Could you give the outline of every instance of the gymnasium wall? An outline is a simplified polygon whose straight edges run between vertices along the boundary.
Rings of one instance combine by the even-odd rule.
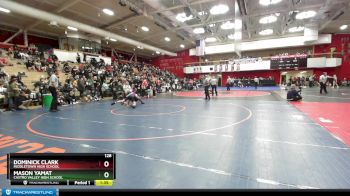
[[[266,71],[258,71],[250,72],[252,71],[242,72],[230,72],[222,73],[222,79],[223,83],[221,84],[225,85],[226,81],[228,77],[228,76],[237,78],[238,77],[243,77],[248,78],[246,77],[254,78],[255,76],[260,77],[267,78],[271,76],[272,77],[273,77],[276,84],[280,83],[280,71],[278,70],[270,70]]]
[[[329,76],[330,75],[336,74],[338,76],[338,80],[342,80],[344,77],[349,78],[350,78],[350,34],[336,34],[332,35],[332,44],[320,45],[315,46],[314,51],[316,53],[330,53],[331,48],[333,47],[337,48],[335,52],[340,52],[343,54],[337,57],[342,57],[342,64],[340,67],[336,68],[316,69],[314,69],[314,71],[317,76],[317,77],[323,73],[323,72],[327,72]]]
[[[163,70],[167,70],[175,74],[176,76],[181,77],[185,77],[185,75],[183,71],[184,64],[186,63],[197,62],[199,61],[199,57],[193,56],[189,56],[189,50],[183,50],[185,51],[178,52],[176,57],[164,56],[157,57],[153,59],[152,58],[151,64],[152,64],[158,67]]]
[[[290,48],[274,49],[268,50],[252,51],[242,52],[242,57],[246,56],[259,57],[268,57],[277,55],[283,53],[287,53],[291,54],[307,52],[307,51],[311,51],[312,53],[312,46],[308,46],[304,47],[294,47]],[[209,55],[201,58],[202,62],[203,61],[206,59],[208,59],[208,61],[211,61],[226,60],[234,57],[237,58],[239,57],[234,53],[228,53],[226,54],[221,54]]]
[[[28,33],[28,44],[34,44],[38,46],[42,45],[43,47],[48,48],[58,48],[58,40],[56,39],[51,39],[38,36],[30,35]],[[0,30],[0,42],[3,42],[14,34],[15,32]],[[12,44],[20,45],[24,45],[24,42],[23,33],[21,33],[10,42]],[[7,48],[7,46],[1,46],[0,44],[0,47],[4,47]]]

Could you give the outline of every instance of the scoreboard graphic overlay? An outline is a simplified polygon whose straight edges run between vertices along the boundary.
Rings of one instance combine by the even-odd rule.
[[[54,153],[40,154],[28,154],[12,153],[7,155],[8,167],[7,179],[9,180],[11,185],[52,185],[95,186],[112,186],[116,176],[116,157],[115,153],[66,153],[58,154]]]

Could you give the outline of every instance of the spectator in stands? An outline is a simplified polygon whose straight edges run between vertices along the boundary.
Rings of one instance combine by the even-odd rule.
[[[299,93],[296,89],[296,88],[295,84],[292,84],[290,89],[287,94],[287,100],[290,101],[298,101],[302,99],[301,95]]]
[[[25,108],[25,109],[29,109],[27,108],[31,105],[32,101],[29,96],[30,95],[25,92],[25,91],[21,91],[20,94],[16,100],[16,104],[15,102],[16,108],[21,109],[22,109],[21,106]],[[30,91],[29,92],[30,94]]]
[[[78,52],[77,55],[76,59],[77,63],[81,63],[81,61],[80,54]]]
[[[2,105],[2,107],[5,107],[5,105],[7,102],[7,88],[4,86],[5,84],[4,80],[0,80],[0,109]]]
[[[9,80],[9,76],[5,71],[0,68],[0,80],[6,81],[5,82]]]
[[[319,80],[320,84],[320,93],[321,95],[323,90],[327,95],[327,90],[326,88],[328,79],[327,72],[325,72],[320,76]]]

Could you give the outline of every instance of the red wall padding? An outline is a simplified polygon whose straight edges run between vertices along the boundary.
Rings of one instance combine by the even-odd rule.
[[[332,35],[332,44],[320,45],[315,46],[314,52],[317,53],[330,53],[330,49],[334,47],[336,48],[336,52],[341,52],[343,51],[342,61],[342,65],[340,67],[336,68],[317,69],[313,69],[318,78],[323,72],[327,72],[328,75],[331,75],[336,74],[338,78],[338,81],[343,79],[344,77],[349,78],[350,78],[350,34],[335,34],[337,35]]]
[[[28,44],[37,44],[35,45],[41,44],[51,46],[51,48],[59,48],[58,41],[58,40],[46,38],[30,35],[28,35]],[[0,42],[4,42],[7,38],[11,37],[15,32],[11,32],[2,30],[0,30]],[[20,34],[16,37],[9,43],[19,45],[24,45],[24,41],[23,34],[24,33]]]
[[[186,76],[185,75],[183,71],[184,64],[186,63],[199,62],[199,57],[195,56],[189,56],[189,50],[183,50],[185,51],[178,52],[176,57],[164,56],[154,58],[151,63],[161,69],[165,69],[173,73],[177,76],[182,78]]]

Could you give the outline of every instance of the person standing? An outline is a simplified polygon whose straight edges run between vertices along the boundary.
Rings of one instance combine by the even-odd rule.
[[[309,81],[309,86],[310,88],[314,86],[315,84],[314,85],[315,74],[314,74],[310,76]]]
[[[175,78],[174,83],[175,87],[174,91],[177,91],[178,87],[178,80],[179,79]]]
[[[320,93],[321,95],[323,90],[327,95],[327,93],[326,84],[328,79],[327,74],[325,71],[320,77],[319,79],[320,85]]]
[[[15,76],[11,76],[8,86],[7,92],[8,94],[8,100],[9,110],[14,111],[18,109],[17,105],[17,101],[20,94],[20,89],[18,87],[17,81],[17,77]]]
[[[58,104],[58,98],[57,94],[59,83],[59,78],[58,80],[59,72],[58,70],[54,70],[56,71],[50,76],[49,81],[49,90],[52,95],[52,101],[50,109],[50,112],[57,112],[58,110],[57,106]]]
[[[337,81],[337,77],[335,73],[333,76],[333,88],[337,88],[335,87],[339,88]]]
[[[259,83],[259,79],[256,75],[254,78],[254,83],[255,89],[256,91]]]
[[[214,89],[215,91],[216,97],[218,95],[217,91],[218,79],[216,77],[212,77],[214,78],[211,78],[210,82],[212,90],[212,96],[214,96]]]
[[[204,83],[205,97],[206,101],[207,99],[210,100],[209,88],[210,86],[210,78],[208,77],[206,77],[204,81]]]
[[[227,92],[228,91],[230,91],[231,79],[229,75],[226,81]]]

